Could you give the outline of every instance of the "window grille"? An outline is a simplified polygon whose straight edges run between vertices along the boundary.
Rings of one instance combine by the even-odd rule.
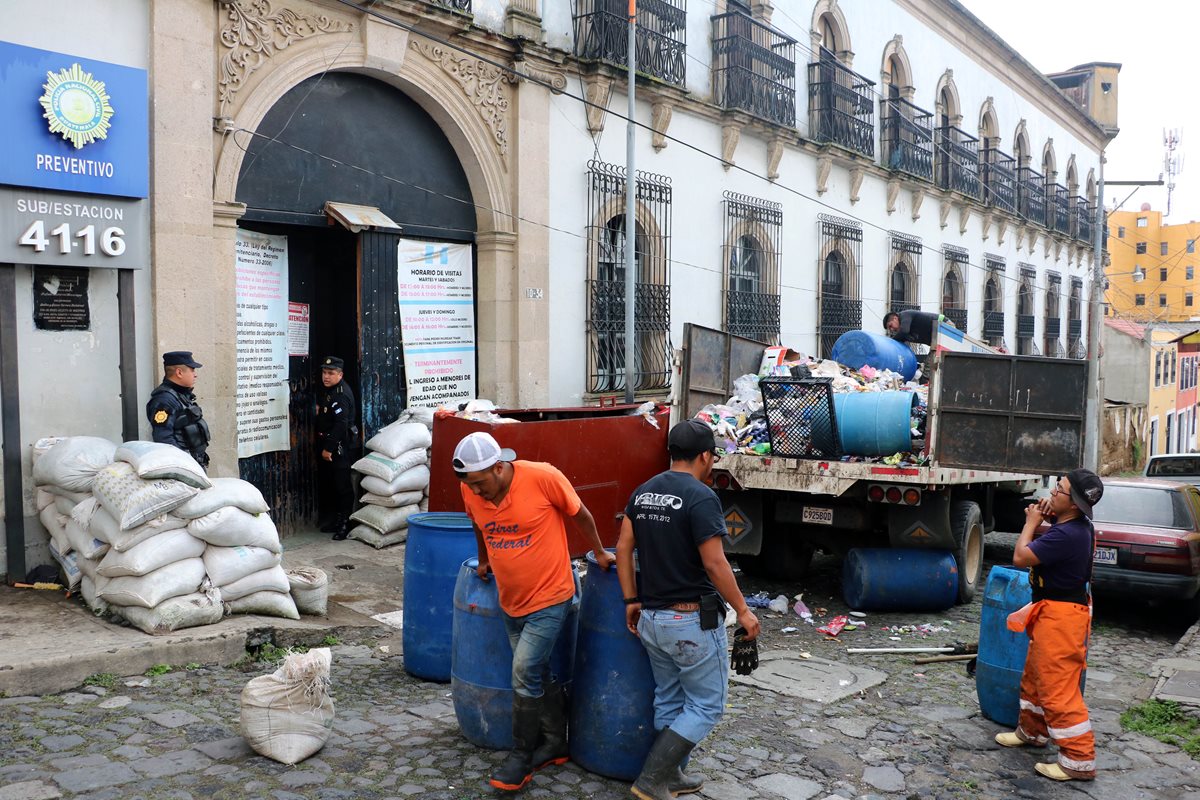
[[[832,52],[820,46],[818,60],[809,64],[809,122],[810,136],[819,143],[831,143],[848,149],[870,158],[874,156],[875,131],[873,94],[875,83],[842,65]]]
[[[1060,306],[1062,286],[1062,279],[1059,273],[1047,271],[1046,275],[1047,287],[1045,302],[1044,325],[1044,352],[1045,356],[1061,357],[1065,354],[1061,342],[1061,325]]]
[[[1036,279],[1036,267],[1030,264],[1020,263],[1020,269],[1021,281],[1018,288],[1017,313],[1018,355],[1039,355],[1034,338],[1036,324],[1035,309],[1035,298],[1032,287]]]
[[[725,241],[723,257],[725,276],[724,328],[728,332],[770,344],[777,343],[780,326],[779,266],[781,258],[782,218],[782,204],[727,191],[724,195]]]
[[[623,167],[591,160],[587,175],[589,191],[588,263],[587,350],[587,392],[596,393],[623,391],[626,385],[625,336],[626,219],[625,204],[626,173]],[[638,171],[636,179],[637,220],[635,230],[635,255],[636,283],[635,304],[636,364],[633,377],[635,391],[656,391],[670,387],[672,350],[670,335],[670,241],[672,188],[668,177]]]
[[[919,238],[895,231],[890,231],[890,265],[888,277],[888,311],[918,310],[920,306],[920,295],[919,288],[923,247]]]
[[[638,4],[635,47],[638,71],[677,86],[684,86],[686,78],[686,12],[683,0],[652,0]],[[628,56],[628,0],[574,0],[573,12],[575,53],[580,59],[600,61],[621,68],[626,68]]]
[[[818,326],[820,355],[827,358],[839,336],[849,331],[862,329],[862,304],[860,288],[863,232],[861,225],[848,219],[823,214],[818,217],[819,248],[817,269],[820,276],[820,290],[818,298]]]
[[[1082,342],[1082,328],[1081,311],[1083,282],[1081,278],[1072,277],[1068,299],[1068,322],[1067,341],[1068,357],[1079,359],[1086,357],[1086,350]]]
[[[966,302],[967,290],[967,277],[969,270],[969,254],[965,249],[950,245],[943,245],[944,264],[942,286],[942,312],[960,331],[967,332],[969,321]]]
[[[1006,323],[1004,309],[1004,275],[1006,267],[1003,257],[985,253],[985,267],[987,272],[984,288],[984,304],[983,335],[992,346],[1001,346],[1004,342]]]

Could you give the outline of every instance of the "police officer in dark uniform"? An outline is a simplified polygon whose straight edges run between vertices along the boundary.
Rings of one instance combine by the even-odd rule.
[[[358,433],[356,421],[357,409],[354,395],[343,379],[344,359],[329,355],[321,361],[321,380],[323,388],[317,391],[316,427],[319,462],[318,476],[323,492],[327,496],[332,493],[335,515],[330,523],[322,528],[322,532],[334,533],[333,540],[342,540],[347,537],[350,527],[349,516],[352,512],[355,500],[350,468],[354,458],[354,443]]]
[[[207,447],[210,440],[209,429],[193,391],[197,378],[196,370],[203,365],[194,360],[190,351],[171,351],[163,354],[164,381],[153,390],[146,406],[146,414],[152,428],[152,435],[155,442],[173,445],[191,454],[202,467],[207,468],[209,461]]]

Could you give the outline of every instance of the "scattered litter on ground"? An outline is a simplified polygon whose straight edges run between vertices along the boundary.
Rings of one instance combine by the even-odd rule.
[[[840,615],[833,618],[830,622],[823,626],[817,628],[817,632],[836,637],[846,626],[848,621],[848,617],[844,615]]]
[[[796,627],[792,626],[788,626],[781,629],[781,633],[791,633],[800,630]]]
[[[786,613],[788,606],[788,598],[784,595],[781,594],[769,602],[767,607],[773,612],[782,614]]]
[[[768,608],[771,601],[769,594],[765,591],[761,591],[756,594],[744,597],[748,607],[753,608]]]
[[[849,616],[857,618],[864,618],[868,615],[864,612],[858,611],[850,611]]]

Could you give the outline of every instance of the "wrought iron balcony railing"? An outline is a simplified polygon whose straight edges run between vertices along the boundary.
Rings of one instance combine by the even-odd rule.
[[[1054,194],[1053,201],[1053,228],[1057,233],[1070,234],[1070,226],[1071,206],[1068,187],[1056,183],[1053,187]]]
[[[1074,207],[1072,235],[1078,240],[1086,244],[1091,244],[1094,227],[1095,210],[1084,197],[1075,196],[1073,200]]]
[[[979,152],[979,140],[954,126],[944,126],[938,129],[938,146],[936,152],[937,174],[937,184],[939,188],[958,192],[975,199],[980,199],[981,195]]]
[[[1042,225],[1046,225],[1046,189],[1044,176],[1029,167],[1018,167],[1018,213],[1027,220]]]
[[[822,356],[827,358],[839,336],[849,331],[862,329],[862,301],[844,296],[830,293],[823,293],[819,302],[819,314],[818,331]]]
[[[897,300],[891,302],[889,305],[889,311],[900,313],[901,312],[911,310],[915,311],[920,310],[920,304],[914,302]]]
[[[677,86],[684,86],[686,73],[686,21],[685,0],[641,0],[637,8],[636,49],[637,71]],[[578,58],[598,61],[621,67],[627,66],[628,48],[627,0],[574,0],[575,53]]]
[[[1003,337],[1005,334],[1005,316],[1003,311],[996,311],[984,310],[984,317],[983,332],[986,337]]]
[[[961,331],[966,332],[968,324],[968,311],[964,308],[956,308],[948,307],[943,309],[942,313]]]
[[[809,64],[810,134],[816,142],[835,144],[870,158],[874,158],[874,104],[872,97],[874,82],[850,70],[839,62],[823,53],[821,59]]]
[[[982,167],[984,182],[985,201],[987,205],[1011,213],[1017,213],[1016,169],[1015,159],[995,148],[989,147],[984,149],[984,157]]]
[[[884,167],[890,170],[903,172],[918,178],[932,182],[934,171],[932,113],[920,108],[904,99],[880,100],[882,162]]]
[[[472,14],[472,0],[426,0],[433,5],[468,14]]]
[[[795,40],[739,11],[712,16],[713,65],[714,71],[714,101],[727,109],[738,109],[780,125],[794,128],[796,120],[795,81]]]

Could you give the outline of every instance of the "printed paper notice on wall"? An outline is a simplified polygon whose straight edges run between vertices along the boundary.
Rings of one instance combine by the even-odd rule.
[[[476,346],[474,326],[474,296],[471,246],[401,239],[398,248],[399,305],[407,386],[407,405],[411,407],[435,407],[467,401],[476,397]]]
[[[289,353],[288,251],[287,236],[262,234],[239,229],[237,233],[236,256],[237,393],[236,403],[238,458],[246,458],[267,452],[290,450],[288,360]]]
[[[307,357],[309,353],[310,305],[306,303],[293,302],[289,301],[288,308],[288,349],[290,357]]]

